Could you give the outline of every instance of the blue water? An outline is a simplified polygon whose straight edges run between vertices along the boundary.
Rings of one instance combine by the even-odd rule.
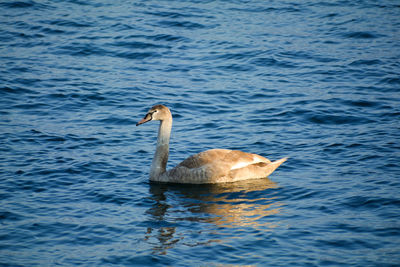
[[[400,266],[400,4],[397,0],[369,1],[144,1],[34,1],[23,0],[0,2],[0,266],[7,266],[382,266]],[[267,179],[230,184],[197,186],[149,184],[148,179],[149,168],[155,148],[157,123],[134,127],[153,104],[164,104],[171,108],[174,118],[169,167],[174,166],[189,155],[211,148],[237,149],[259,154],[274,160],[287,156],[291,157]]]

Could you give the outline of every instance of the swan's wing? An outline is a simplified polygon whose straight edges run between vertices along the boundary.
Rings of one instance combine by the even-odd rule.
[[[224,179],[226,179],[226,181],[237,181],[249,179],[254,178],[263,178],[268,176],[277,168],[284,162],[288,159],[286,158],[282,158],[282,159],[272,162],[267,163],[263,162],[259,162],[254,164],[251,164],[241,168],[231,170],[228,177]]]
[[[205,165],[211,164],[224,158],[227,154],[231,152],[231,150],[223,149],[211,149],[191,156],[186,159],[179,164],[178,166],[185,167],[191,169],[200,168],[204,166]]]
[[[270,160],[258,155],[235,150],[219,149],[211,149],[191,156],[183,161],[177,166],[169,171],[167,175],[176,182],[195,183],[211,183],[224,181],[228,182],[234,178],[229,174],[233,171],[234,173],[241,174],[237,170],[247,169],[251,170],[250,166],[260,164],[269,164]]]
[[[206,165],[216,166],[223,164],[227,171],[244,167],[251,164],[262,162],[269,163],[269,160],[261,156],[236,150],[220,149],[211,149],[191,156],[181,162],[178,166],[183,166],[190,169],[196,168],[200,168]]]

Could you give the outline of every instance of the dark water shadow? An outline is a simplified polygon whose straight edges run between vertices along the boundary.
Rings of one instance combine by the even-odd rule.
[[[268,179],[257,179],[232,183],[204,185],[191,185],[150,183],[150,198],[154,203],[146,213],[151,217],[147,228],[146,239],[153,239],[153,249],[155,254],[166,254],[167,250],[183,239],[182,232],[196,230],[203,233],[205,229],[250,228],[257,230],[272,231],[279,223],[270,217],[279,213],[283,205],[277,198],[277,184]],[[209,238],[204,238],[201,243],[191,244],[191,246],[220,241],[217,235]]]

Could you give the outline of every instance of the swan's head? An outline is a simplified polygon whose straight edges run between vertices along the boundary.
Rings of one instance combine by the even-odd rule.
[[[160,121],[171,119],[171,113],[169,109],[166,106],[162,105],[155,105],[157,106],[153,106],[147,113],[144,118],[137,123],[136,126],[140,125],[149,121],[159,120]]]

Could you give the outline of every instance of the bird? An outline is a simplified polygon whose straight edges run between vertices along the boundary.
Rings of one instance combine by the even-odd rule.
[[[150,182],[190,184],[207,184],[226,183],[252,179],[266,178],[287,159],[286,157],[273,162],[262,156],[237,150],[221,149],[210,149],[188,157],[172,169],[168,170],[166,168],[169,155],[169,144],[172,125],[172,115],[170,109],[164,105],[159,104],[151,107],[145,116],[135,125],[137,126],[152,121],[160,121],[158,133],[156,150],[151,165],[149,177]]]

